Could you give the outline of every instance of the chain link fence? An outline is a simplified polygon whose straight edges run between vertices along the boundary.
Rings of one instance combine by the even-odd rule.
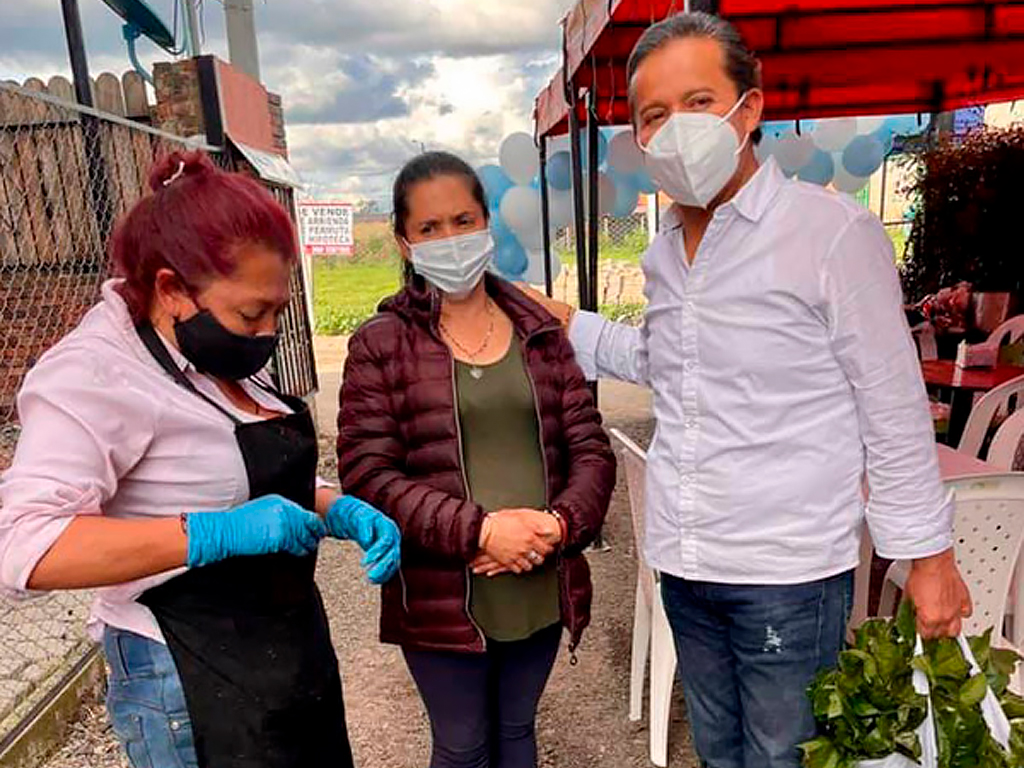
[[[23,377],[43,353],[71,329],[98,297],[100,285],[109,274],[106,244],[117,219],[148,192],[148,177],[155,160],[174,150],[196,148],[196,144],[119,117],[80,107],[46,94],[0,82],[0,473],[10,464],[18,434],[15,399]],[[0,752],[59,684],[66,671],[94,649],[84,630],[91,595],[70,591],[17,602],[0,595]],[[295,395],[311,395],[316,385],[305,283],[297,269],[292,286],[293,301],[282,318],[282,340],[273,369],[282,388]],[[253,172],[231,152],[205,147],[223,168]],[[271,192],[291,211],[291,189],[267,185]]]
[[[636,324],[640,322],[646,302],[643,293],[643,277],[640,265],[641,258],[649,243],[650,231],[646,213],[642,211],[623,218],[601,217],[598,238],[598,281],[597,290],[599,311],[609,318]],[[575,232],[572,227],[558,231],[553,244],[553,249],[562,266],[561,272],[553,286],[553,294],[556,299],[578,306],[579,295]]]

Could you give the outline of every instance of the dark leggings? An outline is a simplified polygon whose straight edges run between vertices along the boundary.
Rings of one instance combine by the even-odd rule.
[[[536,768],[535,718],[539,701],[552,669],[562,634],[561,626],[556,624],[522,641],[500,642],[489,640],[486,654],[464,654],[404,650],[406,662],[423,699],[431,722],[433,746],[430,768]]]

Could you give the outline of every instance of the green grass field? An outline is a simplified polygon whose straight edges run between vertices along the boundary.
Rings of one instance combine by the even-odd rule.
[[[400,282],[400,267],[398,261],[390,258],[340,263],[325,261],[316,262],[313,270],[314,292],[314,311],[317,334],[336,335],[350,333],[362,322],[373,314],[381,299],[396,292]]]
[[[349,258],[319,258],[314,263],[314,312],[317,335],[339,335],[351,333],[364,321],[372,316],[381,299],[396,292],[400,285],[400,257],[385,224],[356,225],[356,255]],[[638,264],[646,245],[646,234],[638,229],[618,239],[604,234],[600,237],[600,256],[604,260]],[[601,307],[602,314],[635,323],[642,313],[642,305],[624,305],[617,307]],[[887,229],[893,240],[898,263],[902,257],[906,234],[903,227],[891,227]],[[575,265],[575,250],[562,248],[560,242],[556,251],[564,264]]]

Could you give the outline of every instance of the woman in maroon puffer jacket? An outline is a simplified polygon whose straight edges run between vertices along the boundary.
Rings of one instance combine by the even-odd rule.
[[[431,768],[531,768],[536,765],[534,716],[565,628],[572,653],[590,619],[591,581],[583,551],[601,529],[615,480],[615,462],[590,392],[559,323],[540,306],[506,282],[486,273],[494,247],[488,231],[488,208],[481,183],[468,165],[446,153],[429,153],[411,161],[396,179],[394,202],[396,236],[407,262],[405,288],[359,329],[350,342],[339,413],[339,472],[344,490],[378,507],[397,522],[403,534],[400,576],[385,585],[382,596],[381,640],[401,646],[426,705],[435,738]]]

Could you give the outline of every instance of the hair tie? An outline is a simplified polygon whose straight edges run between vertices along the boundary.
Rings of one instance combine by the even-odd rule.
[[[167,179],[162,182],[164,187],[168,186],[178,179],[184,174],[185,168],[185,163],[183,160],[179,160],[178,166],[175,172]]]

